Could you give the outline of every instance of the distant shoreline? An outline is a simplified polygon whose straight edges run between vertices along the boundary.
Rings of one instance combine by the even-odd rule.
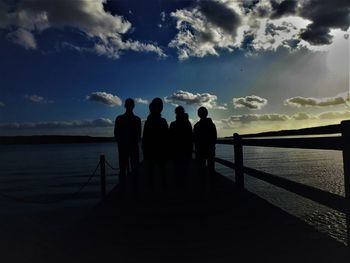
[[[85,143],[104,143],[115,142],[114,137],[103,137],[81,136],[77,136],[57,135],[35,135],[31,136],[0,136],[0,145],[4,145],[27,144],[64,144]]]

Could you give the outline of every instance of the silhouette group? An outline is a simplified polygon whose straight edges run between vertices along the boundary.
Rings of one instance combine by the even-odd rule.
[[[178,105],[175,109],[176,118],[169,126],[166,120],[162,117],[163,103],[162,99],[158,98],[154,98],[149,105],[149,114],[144,124],[142,138],[142,149],[144,162],[147,166],[147,180],[150,188],[154,188],[154,170],[157,169],[160,171],[162,189],[167,189],[168,184],[165,172],[166,163],[171,160],[173,164],[173,169],[176,179],[176,183],[178,187],[185,187],[186,178],[190,173],[189,165],[192,158],[193,149],[194,149],[196,161],[201,174],[205,174],[205,170],[208,170],[212,180],[211,181],[214,186],[215,182],[215,170],[214,166],[215,150],[215,145],[217,138],[216,126],[208,115],[208,110],[204,107],[198,108],[198,117],[201,119],[195,124],[193,129],[188,115],[185,111],[184,107]],[[135,104],[133,99],[129,98],[125,100],[125,113],[118,116],[115,121],[114,134],[118,147],[120,173],[119,182],[121,190],[124,191],[126,187],[126,178],[127,174],[131,174],[131,179],[134,189],[137,190],[140,157],[139,156],[139,144],[141,140],[141,119],[133,113]]]

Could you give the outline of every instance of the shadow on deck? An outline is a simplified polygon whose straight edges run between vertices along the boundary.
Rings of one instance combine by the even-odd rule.
[[[246,191],[238,192],[232,181],[218,174],[216,187],[214,192],[207,183],[204,188],[199,184],[200,180],[193,163],[191,169],[186,189],[179,189],[174,186],[174,175],[168,166],[168,188],[164,191],[160,185],[156,185],[155,190],[150,191],[145,182],[145,164],[142,168],[138,199],[129,192],[123,197],[117,186],[94,210],[85,220],[75,227],[66,239],[64,246],[65,251],[74,262],[100,262],[112,260],[116,262],[258,262],[350,262],[349,249],[303,222],[255,195]]]

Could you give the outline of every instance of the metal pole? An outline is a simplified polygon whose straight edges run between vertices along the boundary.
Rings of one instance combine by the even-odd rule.
[[[104,197],[105,197],[106,193],[106,180],[105,163],[105,157],[104,155],[100,155],[100,167],[101,183],[101,196]]]
[[[242,140],[240,135],[236,133],[233,135],[234,141],[234,153],[235,173],[235,178],[236,184],[239,190],[243,190],[244,188],[244,182],[243,163],[243,153]]]
[[[348,247],[350,247],[350,210],[349,212],[350,204],[350,121],[343,121],[341,122],[342,132],[342,140],[343,152],[342,150],[343,156],[344,180],[345,194],[345,196],[346,200],[347,198],[348,204],[348,211],[346,216],[347,226],[347,239]]]

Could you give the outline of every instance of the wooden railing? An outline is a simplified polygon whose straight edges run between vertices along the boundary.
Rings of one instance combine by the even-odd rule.
[[[234,146],[234,162],[216,158],[216,162],[235,170],[235,181],[238,189],[244,190],[244,174],[254,177],[291,192],[346,214],[347,224],[347,242],[350,247],[350,121],[344,121],[340,124],[295,130],[287,130],[244,135],[234,134],[233,137],[228,137],[224,139],[218,139],[216,144],[226,144]],[[243,166],[243,146],[277,147],[288,148],[316,149],[329,150],[340,150],[343,154],[344,181],[345,197],[341,196],[310,186],[289,180],[272,174]],[[286,136],[311,136],[315,137],[291,138],[286,138]],[[334,136],[325,136],[331,134]],[[316,136],[322,135],[321,138]]]

